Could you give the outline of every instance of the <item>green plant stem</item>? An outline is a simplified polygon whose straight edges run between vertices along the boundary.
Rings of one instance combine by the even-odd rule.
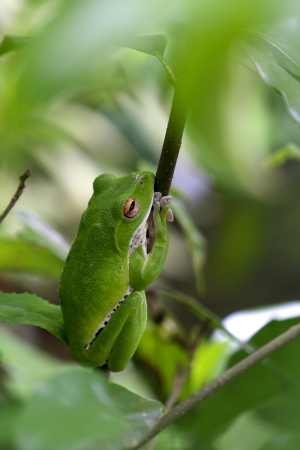
[[[238,342],[239,345],[243,344],[223,326],[222,321],[217,315],[207,308],[201,303],[197,301],[194,297],[165,288],[166,289],[157,289],[156,292],[167,297],[184,306],[193,314],[208,325],[211,329],[220,329],[225,332],[228,336]],[[254,350],[249,346],[248,351]]]
[[[162,417],[149,433],[133,450],[137,450],[143,447],[151,439],[162,431],[168,426],[174,423],[190,410],[197,405],[218,391],[237,377],[248,370],[252,367],[260,362],[265,358],[293,340],[300,336],[300,324],[299,324],[292,327],[287,331],[265,345],[226,371],[220,376],[176,406],[168,413]]]
[[[177,160],[180,149],[189,106],[189,102],[186,96],[186,92],[184,88],[185,84],[181,79],[176,84],[174,95],[167,128],[161,154],[157,170],[155,184],[155,191],[159,191],[164,195],[168,195],[169,193]]]
[[[154,52],[155,55],[158,59],[162,65],[166,73],[167,78],[171,85],[175,88],[176,88],[176,79],[174,75],[172,70],[165,60],[158,52]]]
[[[30,170],[26,170],[23,175],[22,174],[19,178],[20,181],[17,189],[10,202],[6,208],[3,212],[0,217],[0,223],[1,223],[13,207],[21,195],[25,188],[25,183],[26,179],[30,176]]]

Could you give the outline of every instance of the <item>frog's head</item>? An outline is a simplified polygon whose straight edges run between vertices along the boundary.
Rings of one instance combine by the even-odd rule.
[[[146,171],[141,172],[134,172],[126,176],[118,178],[110,174],[104,174],[97,177],[94,182],[94,193],[89,203],[88,211],[96,221],[100,214],[102,224],[107,223],[108,228],[112,226],[118,231],[118,235],[128,235],[129,238],[135,231],[148,217],[152,206],[154,190],[154,183],[155,177],[153,173]]]
[[[133,231],[147,218],[150,212],[152,204],[154,191],[154,174],[144,171],[146,172],[136,172],[124,177],[116,179],[115,192],[119,192],[115,199],[114,208],[114,213],[120,223],[125,224],[120,228]]]

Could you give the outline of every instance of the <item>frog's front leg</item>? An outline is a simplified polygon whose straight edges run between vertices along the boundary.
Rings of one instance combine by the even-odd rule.
[[[169,204],[171,203],[172,197],[162,197],[160,193],[154,193],[153,210],[148,221],[148,230],[150,238],[153,242],[150,242],[150,251],[141,245],[137,247],[135,251],[130,255],[129,266],[130,285],[137,290],[143,290],[153,282],[159,275],[164,265],[168,249],[168,234],[167,221],[173,221],[172,211],[169,208]]]
[[[138,345],[146,325],[147,313],[146,301],[144,292],[138,292],[134,291],[129,295],[124,300],[110,318],[107,324],[99,333],[96,337],[88,346],[86,353],[88,363],[94,367],[98,367],[107,362],[108,367],[111,371],[116,372],[124,370],[135,351]]]

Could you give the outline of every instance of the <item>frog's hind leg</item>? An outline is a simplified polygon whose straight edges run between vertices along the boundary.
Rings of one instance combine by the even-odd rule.
[[[122,321],[123,325],[118,337],[112,349],[108,362],[109,369],[114,372],[122,371],[127,365],[129,361],[135,352],[146,326],[147,316],[147,311],[146,300],[144,292],[138,292],[134,291],[129,295],[116,312],[118,311],[123,309],[122,315],[123,317]],[[111,319],[116,318],[116,322],[120,319],[116,316],[114,317],[116,313],[115,313]],[[128,315],[127,319],[124,322],[124,315]]]
[[[144,292],[133,291],[120,305],[111,316],[105,327],[103,328],[87,350],[89,356],[88,360],[95,367],[100,366],[106,363],[111,371],[116,372],[123,370],[127,365],[134,353],[138,345],[146,325],[147,315],[146,300]]]

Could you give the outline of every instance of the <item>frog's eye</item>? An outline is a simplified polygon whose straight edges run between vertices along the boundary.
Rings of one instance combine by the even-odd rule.
[[[139,210],[139,202],[133,197],[129,197],[126,202],[124,206],[124,216],[128,218],[133,218],[138,214]]]

